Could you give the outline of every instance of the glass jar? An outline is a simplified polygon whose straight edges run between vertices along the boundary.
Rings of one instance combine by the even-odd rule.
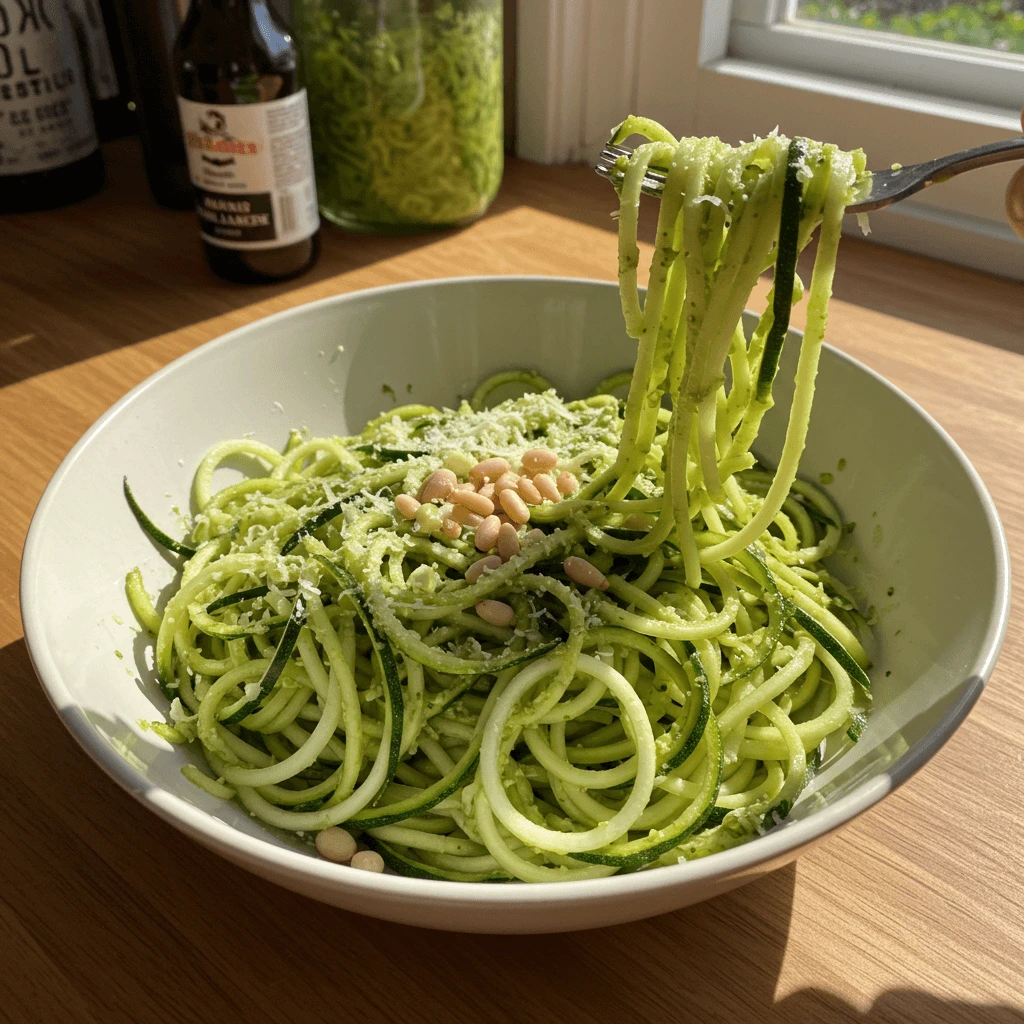
[[[308,95],[318,192],[323,216],[347,229],[376,233],[397,233],[464,224],[482,215],[496,194],[503,171],[502,0],[293,0],[293,21],[299,47],[300,71]]]

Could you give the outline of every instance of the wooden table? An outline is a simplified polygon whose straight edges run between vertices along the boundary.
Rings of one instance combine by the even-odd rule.
[[[0,631],[0,1019],[21,1022],[402,1021],[787,1021],[1024,1022],[1024,717],[1019,673],[1024,667],[1024,617],[1014,615],[998,670],[965,725],[917,777],[877,808],[791,866],[710,903],[623,928],[562,936],[486,937],[434,933],[367,920],[293,895],[214,857],[142,809],[94,766],[53,715],[30,667],[18,612],[18,562],[29,519],[44,485],[76,438],[114,401],[164,363],[235,326],[309,299],[389,282],[470,273],[566,274],[612,279],[617,263],[608,187],[582,168],[549,169],[513,162],[492,213],[464,231],[395,239],[362,238],[327,228],[319,267],[295,284],[247,289],[219,283],[204,268],[192,217],[151,206],[133,146],[124,142],[108,149],[111,184],[101,197],[69,210],[0,221]],[[886,375],[934,414],[971,457],[999,504],[1015,558],[1024,559],[1024,381],[1023,286],[852,240],[843,245],[828,339]]]

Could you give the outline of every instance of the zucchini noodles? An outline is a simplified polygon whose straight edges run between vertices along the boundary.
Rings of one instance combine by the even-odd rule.
[[[294,7],[302,79],[307,90],[319,200],[325,216],[346,227],[364,230],[400,230],[421,225],[453,225],[481,215],[496,194],[503,171],[503,138],[502,5],[496,0],[420,3],[367,4],[364,0],[303,0]]]
[[[184,559],[178,588],[158,613],[133,569],[126,590],[141,625],[152,634],[157,675],[170,704],[169,721],[149,725],[171,742],[196,744],[210,771],[187,765],[188,779],[220,799],[236,800],[258,820],[308,840],[342,826],[392,870],[412,876],[463,881],[544,881],[592,878],[705,856],[752,839],[783,821],[817,766],[827,738],[857,740],[869,698],[868,659],[858,637],[865,623],[824,564],[844,533],[840,513],[826,494],[796,477],[808,425],[844,208],[864,170],[863,154],[776,133],[733,147],[713,138],[677,140],[655,122],[631,117],[615,131],[614,143],[640,133],[647,139],[620,165],[620,287],[626,329],[639,343],[633,376],[607,378],[586,398],[564,401],[533,371],[502,372],[454,410],[411,404],[380,415],[355,436],[311,437],[294,430],[283,452],[252,440],[226,441],[212,449],[195,472],[191,537],[179,544],[155,527],[124,487],[141,526]],[[793,301],[803,293],[796,257],[821,226],[784,445],[774,471],[758,464],[750,450],[767,410]],[[638,291],[637,211],[644,172],[653,167],[666,175],[646,299]],[[758,274],[773,266],[775,284],[749,340],[741,316]],[[241,453],[264,467],[256,476],[213,491],[216,466]],[[488,395],[511,383],[527,393],[486,408]],[[319,849],[352,849],[346,836]],[[624,402],[609,392],[629,383]]]

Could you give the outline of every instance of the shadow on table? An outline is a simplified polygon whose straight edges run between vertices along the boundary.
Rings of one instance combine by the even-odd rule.
[[[775,994],[789,936],[797,869],[793,864],[714,900],[651,920],[590,932],[534,936],[459,935],[388,924],[327,907],[256,878],[198,846],[149,813],[96,768],[59,723],[34,676],[23,639],[0,648],[0,691],[5,695],[0,738],[9,780],[2,797],[4,853],[0,863],[6,929],[19,937],[19,953],[0,976],[5,1019],[146,1024],[173,1019],[179,1024],[243,1020],[248,1024],[297,1024],[338,1020],[411,1024],[667,1022],[925,1024],[1024,1024],[1024,1017],[1008,1007],[971,1005],[904,990],[885,993],[864,1013],[830,993],[808,988],[776,1002]]]
[[[13,218],[2,224],[19,256],[4,263],[2,282],[19,314],[17,325],[0,330],[0,387],[181,328],[441,241],[457,233],[455,229],[388,237],[350,233],[323,221],[321,258],[311,271],[294,280],[271,285],[241,286],[217,280],[205,265],[194,216],[190,212],[162,210],[154,205],[146,189],[137,140],[121,140],[106,147],[110,181],[106,189],[93,199],[70,208]],[[611,215],[618,202],[609,184],[582,166],[546,167],[542,175],[525,162],[509,159],[501,191],[485,217],[497,217],[524,205],[614,232],[617,226]],[[653,203],[643,214],[645,228],[653,236]],[[53,295],[61,296],[57,311],[50,306]]]
[[[816,989],[805,989],[777,1002],[763,1020],[788,1024],[843,1024],[850,1021],[859,1024],[940,1024],[1021,1024],[1024,1020],[1024,1014],[1005,1005],[980,1004],[944,999],[924,992],[907,989],[898,989],[885,992],[863,1013],[834,994]]]
[[[844,236],[840,248],[833,292],[836,299],[901,320],[1019,354],[1024,354],[1024,338],[1016,312],[1024,306],[1024,284],[854,237]],[[814,251],[814,242],[800,257],[799,271],[805,283],[809,282]]]
[[[111,180],[104,192],[89,201],[66,209],[12,218],[13,224],[0,225],[16,243],[19,260],[5,260],[2,285],[17,297],[18,327],[8,326],[0,333],[0,387],[193,324],[435,242],[444,232],[381,238],[351,234],[325,223],[322,232],[322,256],[312,270],[298,278],[277,284],[246,286],[219,281],[206,266],[193,213],[156,208],[146,191],[136,140],[122,140],[106,147]],[[56,311],[49,305],[56,294],[61,297]],[[40,324],[39,333],[31,331],[33,323]],[[145,232],[134,226],[144,221]]]

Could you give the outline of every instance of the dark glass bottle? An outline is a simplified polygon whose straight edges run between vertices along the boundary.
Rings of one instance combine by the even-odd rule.
[[[182,21],[182,0],[113,0],[126,59],[128,88],[135,109],[147,180],[154,199],[160,206],[183,210],[193,208],[193,196],[179,119],[173,52],[175,39]]]
[[[83,199],[99,191],[104,181],[104,170],[80,56],[70,22],[63,5],[0,4],[0,213],[19,213],[57,207]]]
[[[120,32],[113,0],[98,0],[117,82],[117,94],[94,103],[97,129],[101,142],[137,135],[139,131],[135,104],[131,95],[124,41]]]
[[[75,33],[84,65],[85,77],[89,87],[97,133],[101,143],[137,133],[136,117],[127,92],[127,69],[122,45],[111,0],[65,0]]]
[[[205,254],[212,270],[225,279],[246,284],[284,280],[308,270],[320,254],[319,226],[305,90],[299,87],[296,74],[296,50],[290,35],[263,0],[192,0],[174,48],[181,116]]]

